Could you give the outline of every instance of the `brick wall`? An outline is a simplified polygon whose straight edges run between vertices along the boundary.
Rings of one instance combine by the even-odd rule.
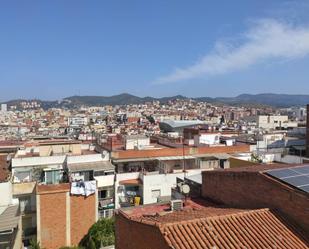
[[[212,172],[203,172],[203,177],[202,196],[205,198],[209,198],[215,201],[220,202],[233,207],[244,208],[261,208],[268,207],[279,211],[302,227],[309,234],[309,196],[303,193],[274,180],[267,176],[258,172],[231,172],[227,171],[223,172],[214,171]]]
[[[70,197],[71,207],[71,245],[78,245],[78,244],[82,238],[86,235],[90,227],[96,222],[95,217],[96,217],[95,210],[95,195],[92,195],[86,198],[82,196],[72,196]]]
[[[170,249],[163,237],[158,227],[150,225],[144,224],[134,221],[130,220],[125,217],[120,213],[116,215],[116,243],[115,248],[120,249]]]
[[[42,247],[48,249],[58,249],[63,246],[70,245],[77,245],[87,232],[92,225],[96,222],[96,195],[92,195],[87,197],[81,196],[73,196],[69,195],[70,188],[69,184],[60,184],[56,185],[37,185],[37,227],[38,239]]]
[[[40,218],[41,228],[40,243],[42,247],[47,249],[58,248],[66,244],[66,192],[58,193],[44,194],[40,195],[40,211],[41,213]]]
[[[250,150],[250,146],[248,145],[239,145],[235,146],[229,146],[207,147],[193,147],[187,148],[189,147],[183,148],[167,148],[152,150],[134,150],[118,151],[112,152],[112,158],[116,159],[133,158],[151,157],[172,156],[182,156],[183,154],[188,155],[200,154],[223,153],[249,152]]]

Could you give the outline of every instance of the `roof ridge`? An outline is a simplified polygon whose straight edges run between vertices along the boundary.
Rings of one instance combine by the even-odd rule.
[[[154,223],[158,223],[160,224],[156,224],[161,228],[164,228],[170,226],[172,226],[176,224],[182,224],[193,223],[197,221],[214,220],[222,219],[230,217],[242,216],[251,214],[252,213],[259,213],[268,212],[271,210],[268,208],[260,208],[262,209],[246,210],[244,211],[242,210],[236,213],[228,214],[224,214],[222,215],[218,214],[214,216],[200,218],[196,218],[188,220],[180,221],[176,221],[164,223],[156,222]]]

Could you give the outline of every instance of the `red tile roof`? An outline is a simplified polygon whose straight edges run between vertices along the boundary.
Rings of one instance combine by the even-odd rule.
[[[302,249],[309,248],[308,240],[304,238],[294,230],[285,224],[268,209],[261,209],[231,214],[218,215],[190,220],[173,222],[159,225],[160,230],[166,241],[171,248],[180,249],[225,248],[223,249],[244,248],[256,248],[261,249],[265,248],[288,249]]]
[[[192,200],[188,199],[184,204],[183,210],[171,212],[170,205],[169,203],[155,204],[140,206],[121,210],[126,216],[130,217],[130,219],[138,221],[152,224],[161,223],[166,223],[179,221],[190,220],[198,218],[217,216],[218,215],[233,214],[246,211],[247,210],[242,209],[226,208],[205,200],[196,199]]]
[[[170,248],[179,249],[205,249],[203,248],[217,249],[221,248],[228,249],[248,248],[253,249],[273,248],[280,249],[300,249],[309,248],[309,239],[278,215],[267,209],[249,210],[220,207],[212,203],[207,203],[207,206],[199,205],[194,201],[189,200],[183,210],[171,212],[168,204],[157,204],[119,210],[119,213],[125,216],[127,219],[156,227],[158,227],[162,235]]]

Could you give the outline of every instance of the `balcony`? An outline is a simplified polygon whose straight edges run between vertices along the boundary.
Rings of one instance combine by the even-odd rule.
[[[99,218],[110,218],[114,216],[114,211],[116,210],[112,209],[104,209],[106,210],[101,210],[97,211],[99,212]]]

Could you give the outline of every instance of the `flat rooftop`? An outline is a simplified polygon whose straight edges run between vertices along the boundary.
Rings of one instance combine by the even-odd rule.
[[[221,205],[218,205],[212,202],[202,199],[189,199],[184,202],[184,206],[183,210],[179,211],[171,211],[170,207],[170,203],[165,203],[145,205],[142,206],[125,208],[121,209],[120,212],[122,212],[131,219],[143,222],[158,222],[163,223],[195,219],[197,218],[217,216],[227,214],[237,213],[247,211],[244,209],[239,209],[227,208]]]

